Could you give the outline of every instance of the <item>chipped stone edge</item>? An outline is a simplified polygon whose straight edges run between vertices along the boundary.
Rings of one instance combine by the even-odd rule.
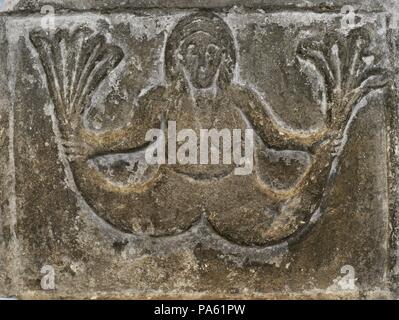
[[[311,1],[302,0],[201,0],[188,1],[184,2],[177,0],[139,0],[109,1],[112,3],[104,3],[88,4],[83,1],[73,1],[53,0],[48,1],[42,0],[31,1],[21,0],[3,0],[5,1],[2,7],[0,5],[0,14],[23,14],[40,13],[42,6],[49,5],[53,7],[58,11],[69,12],[83,12],[98,11],[110,13],[110,12],[123,11],[146,9],[204,9],[221,10],[234,8],[241,9],[250,9],[254,10],[259,9],[270,11],[292,10],[297,11],[334,12],[339,12],[344,5],[350,5],[360,12],[373,12],[386,10],[394,5],[395,0],[332,0],[320,1],[310,0]]]
[[[339,299],[399,299],[399,293],[399,76],[397,72],[399,68],[399,32],[392,32],[388,34],[388,39],[393,47],[390,53],[395,71],[393,78],[394,82],[391,88],[391,92],[387,106],[388,131],[389,147],[388,153],[389,159],[389,209],[391,229],[389,255],[390,253],[390,262],[387,268],[392,291],[378,290],[363,292],[341,292],[316,289],[308,292],[299,293],[295,292],[279,293],[243,293],[234,294],[209,292],[193,293],[172,292],[165,294],[165,292],[93,292],[72,294],[75,299],[137,299],[141,300],[162,299],[259,299]],[[29,299],[72,299],[71,293],[59,293],[34,291],[20,292],[15,296],[11,295],[11,291],[3,287],[0,290],[0,300]],[[9,113],[9,128],[7,128],[9,143],[8,165],[5,172],[0,171],[0,177],[5,177],[6,182],[10,183],[10,173],[13,167],[12,133],[13,118],[12,106],[0,105],[0,113]],[[9,209],[0,220],[0,226],[4,230],[6,226],[10,229],[15,222],[12,215],[12,208],[15,198],[12,189],[8,193]],[[9,101],[5,94],[0,97],[0,101]],[[16,236],[10,240],[10,244],[18,241]],[[0,24],[2,21],[0,9]],[[11,290],[15,294],[17,290]],[[15,256],[10,259],[14,260]]]

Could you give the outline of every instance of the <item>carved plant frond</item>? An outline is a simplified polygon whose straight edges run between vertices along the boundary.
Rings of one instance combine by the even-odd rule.
[[[42,30],[35,30],[30,33],[30,39],[37,51],[46,74],[49,91],[56,108],[56,112],[61,116],[65,123],[69,123],[75,128],[81,115],[87,107],[93,94],[99,85],[120,62],[123,58],[124,54],[121,48],[107,43],[105,37],[96,33],[88,27],[81,27],[72,32],[62,29],[58,29],[54,35],[50,35]]]
[[[325,86],[329,107],[327,114],[327,123],[329,126],[334,119],[347,119],[353,106],[363,97],[372,90],[385,86],[387,82],[385,71],[379,68],[375,67],[375,56],[369,52],[370,41],[370,37],[366,29],[358,28],[350,31],[346,36],[341,34],[330,35],[321,41],[316,41],[312,39],[308,39],[301,42],[297,50],[297,55],[302,59],[309,61],[314,64],[325,80]]]

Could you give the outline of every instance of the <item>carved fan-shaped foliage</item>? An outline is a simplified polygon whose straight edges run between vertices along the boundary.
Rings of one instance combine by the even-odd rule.
[[[108,44],[104,36],[96,33],[88,27],[81,27],[72,32],[62,29],[58,29],[54,35],[50,35],[42,30],[35,30],[30,33],[30,39],[37,51],[46,74],[49,90],[59,118],[66,124],[70,125],[72,129],[76,128],[80,121],[81,115],[87,107],[94,92],[111,71],[118,65],[123,58],[123,51],[119,47]]]
[[[316,41],[312,39],[303,40],[298,47],[297,52],[298,56],[302,59],[312,62],[324,78],[325,89],[327,94],[328,104],[327,116],[326,123],[331,128],[338,129],[342,124],[346,122],[354,105],[363,97],[372,90],[383,87],[387,83],[385,71],[378,67],[374,64],[375,56],[371,54],[369,50],[370,44],[370,36],[367,30],[363,28],[357,28],[350,31],[347,35],[341,34],[328,35],[321,41]]]

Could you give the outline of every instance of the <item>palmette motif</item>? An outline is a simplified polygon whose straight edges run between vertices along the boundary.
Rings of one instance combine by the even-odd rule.
[[[60,29],[53,36],[37,30],[31,33],[31,41],[38,52],[43,66],[63,141],[59,147],[67,154],[77,188],[94,212],[119,230],[139,236],[169,236],[184,233],[204,216],[215,232],[225,239],[240,245],[268,247],[289,239],[293,239],[305,229],[314,215],[323,211],[325,196],[339,169],[346,130],[360,100],[372,90],[383,87],[386,83],[383,71],[374,68],[374,56],[368,51],[370,39],[364,29],[353,29],[347,35],[335,34],[320,42],[310,39],[300,42],[297,51],[298,62],[311,64],[321,75],[327,104],[321,106],[325,119],[325,126],[316,132],[298,132],[280,127],[255,92],[234,82],[233,77],[237,62],[234,39],[228,25],[218,15],[198,13],[182,18],[169,36],[165,48],[165,85],[154,88],[140,98],[125,126],[98,132],[85,127],[84,120],[91,107],[91,98],[103,80],[114,70],[124,57],[122,50],[106,41],[104,37],[85,27],[70,32]],[[146,131],[155,128],[166,128],[168,121],[176,121],[177,129],[190,128],[197,133],[202,129],[254,129],[256,136],[253,174],[246,176],[234,176],[234,165],[148,165],[145,160],[145,152],[149,145],[145,140]]]

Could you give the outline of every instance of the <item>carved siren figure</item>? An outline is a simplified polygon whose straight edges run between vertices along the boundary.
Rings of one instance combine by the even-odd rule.
[[[339,165],[336,151],[355,106],[370,90],[384,86],[382,78],[364,58],[369,44],[368,34],[360,30],[352,30],[347,36],[341,35],[330,36],[323,44],[309,40],[298,47],[298,58],[312,63],[323,76],[328,105],[325,117],[325,127],[318,132],[305,134],[280,128],[254,92],[233,82],[233,76],[236,65],[236,49],[230,29],[220,17],[209,13],[198,13],[182,18],[168,37],[165,52],[166,85],[155,87],[144,95],[134,107],[134,114],[124,127],[98,132],[85,127],[83,120],[91,106],[91,98],[102,80],[117,66],[124,56],[121,49],[106,42],[104,37],[85,27],[73,31],[59,30],[52,36],[40,31],[32,31],[30,37],[39,54],[47,79],[48,86],[62,138],[60,149],[67,155],[77,188],[85,200],[97,214],[119,230],[139,236],[159,236],[176,235],[186,231],[204,215],[214,231],[222,237],[240,245],[251,246],[270,246],[292,238],[305,229],[316,210],[322,210],[324,195],[334,177],[334,171]],[[198,133],[200,129],[240,129],[253,128],[256,134],[255,171],[249,176],[236,176],[232,173],[235,165],[147,165],[144,155],[149,145],[145,140],[146,132],[154,128],[166,128],[167,121],[176,121],[177,129],[189,128]],[[282,161],[270,161],[271,156]]]

